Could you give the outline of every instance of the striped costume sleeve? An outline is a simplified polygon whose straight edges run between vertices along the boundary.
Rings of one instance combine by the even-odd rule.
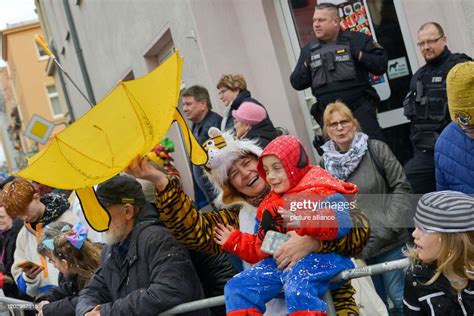
[[[226,225],[230,225],[236,228],[239,228],[238,218],[239,209],[224,209],[217,211],[204,213],[200,213],[194,206],[192,202],[187,195],[183,192],[178,179],[171,177],[168,185],[163,191],[156,194],[156,201],[160,216],[164,224],[172,233],[179,242],[188,248],[193,250],[210,253],[223,252],[219,245],[214,242],[213,230],[218,223]]]
[[[342,255],[354,257],[361,253],[368,240],[370,233],[369,223],[366,215],[361,211],[357,209],[353,209],[350,211],[350,215],[352,222],[352,227],[347,235],[341,237],[335,240],[327,241],[322,241],[322,247],[319,253],[337,253]]]

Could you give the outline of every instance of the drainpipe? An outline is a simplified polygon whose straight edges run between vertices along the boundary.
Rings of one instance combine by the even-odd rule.
[[[68,90],[66,89],[66,85],[62,71],[57,71],[58,76],[61,84],[68,111],[71,123],[75,121],[75,118],[73,110],[71,104]],[[53,42],[50,46],[50,47],[54,56],[57,56],[58,61],[59,61],[59,57],[55,46]]]
[[[94,96],[92,87],[87,69],[77,33],[72,14],[69,2],[68,0],[63,0],[63,4],[65,9],[65,12],[69,27],[70,32],[74,47],[75,47],[75,51],[77,55],[80,68],[84,81],[86,89],[89,99],[93,104],[97,104]]]

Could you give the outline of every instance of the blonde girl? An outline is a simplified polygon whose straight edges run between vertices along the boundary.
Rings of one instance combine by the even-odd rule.
[[[407,272],[404,295],[404,315],[429,315],[433,316],[462,315],[474,315],[474,197],[456,191],[440,191],[426,194],[419,200],[415,216],[414,246],[408,248],[407,253],[412,262]]]

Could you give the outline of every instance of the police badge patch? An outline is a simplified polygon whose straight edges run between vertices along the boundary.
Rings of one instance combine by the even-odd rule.
[[[454,114],[454,118],[457,123],[464,126],[473,125],[474,123],[474,122],[470,122],[472,118],[472,117],[469,113],[462,111],[456,111],[452,114]]]

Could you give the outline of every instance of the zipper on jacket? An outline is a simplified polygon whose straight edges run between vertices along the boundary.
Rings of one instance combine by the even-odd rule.
[[[463,312],[463,315],[466,316],[467,316],[467,312],[463,304],[462,299],[461,292],[459,292],[458,295],[458,299],[459,305],[460,305]]]

